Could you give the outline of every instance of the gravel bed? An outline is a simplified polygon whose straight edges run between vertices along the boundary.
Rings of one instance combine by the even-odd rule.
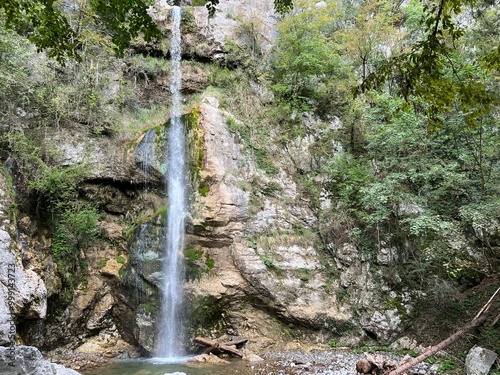
[[[268,353],[263,356],[266,360],[266,363],[261,365],[255,365],[254,370],[254,375],[351,375],[356,374],[355,367],[358,360],[365,358],[365,354],[358,354],[345,350],[334,350],[332,351],[320,351],[304,352],[300,351],[278,352]],[[438,374],[437,370],[438,366],[425,363],[420,363],[407,373],[410,375],[429,375]],[[378,352],[377,355],[381,355],[398,363],[402,358],[391,353],[383,352]]]

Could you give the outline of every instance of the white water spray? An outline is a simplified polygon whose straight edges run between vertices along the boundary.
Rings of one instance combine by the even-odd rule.
[[[179,6],[173,6],[171,13],[173,21],[172,27],[171,48],[172,79],[170,87],[172,96],[172,105],[171,122],[168,130],[167,149],[166,155],[167,173],[166,179],[168,203],[166,236],[165,237],[163,271],[164,277],[160,328],[157,347],[157,353],[158,357],[173,359],[182,356],[183,332],[182,328],[181,313],[183,295],[182,284],[184,271],[183,266],[183,254],[186,207],[186,157],[185,134],[181,118],[181,34],[180,30],[181,10]]]

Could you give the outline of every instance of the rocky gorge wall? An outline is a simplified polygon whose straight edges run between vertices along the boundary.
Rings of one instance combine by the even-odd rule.
[[[241,120],[224,107],[210,85],[207,65],[224,63],[234,45],[248,48],[249,39],[244,27],[251,20],[256,27],[264,52],[272,46],[276,16],[273,12],[273,2],[265,0],[247,2],[228,0],[222,2],[215,18],[209,20],[203,7],[184,7],[183,51],[189,63],[183,64],[183,91],[187,103],[184,117],[190,145],[190,211],[187,222],[186,252],[187,272],[185,286],[187,310],[191,313],[186,325],[192,335],[201,334],[215,338],[240,335],[250,337],[250,349],[256,351],[327,345],[332,339],[344,345],[356,345],[371,338],[386,345],[396,339],[404,328],[403,319],[411,310],[413,297],[410,292],[392,290],[381,279],[382,268],[391,265],[390,249],[382,249],[375,266],[354,244],[332,242],[324,246],[317,233],[319,217],[299,189],[290,165],[298,162],[302,168],[312,168],[315,162],[309,147],[315,140],[307,136],[291,141],[286,150],[276,147],[274,174],[264,171],[257,163],[252,149],[230,125]],[[0,345],[8,345],[7,264],[16,265],[14,313],[18,329],[18,342],[58,353],[68,350],[117,356],[124,351],[147,354],[154,349],[161,277],[162,222],[167,214],[163,176],[165,169],[163,154],[165,130],[168,126],[169,74],[154,74],[146,69],[136,70],[128,61],[117,61],[99,74],[109,78],[106,94],[111,102],[118,98],[120,82],[127,80],[139,86],[139,105],[147,105],[149,98],[157,97],[163,117],[155,123],[144,121],[135,132],[106,131],[97,135],[71,119],[63,126],[28,129],[46,148],[54,151],[49,159],[52,165],[63,168],[85,165],[86,171],[78,190],[80,200],[94,203],[99,209],[99,236],[79,254],[85,265],[84,275],[70,290],[62,284],[71,276],[63,275],[52,254],[54,238],[46,223],[32,212],[13,209],[16,191],[15,169],[4,168],[0,174],[1,214],[0,241],[0,317]],[[163,61],[168,55],[168,46],[138,43],[132,49],[138,54],[153,55]],[[167,36],[169,32],[168,6],[158,4],[153,13]],[[258,85],[252,88],[255,97],[262,97],[266,90]],[[305,114],[301,121],[312,127],[316,119]],[[332,130],[342,126],[340,119],[332,119]],[[29,128],[27,119],[21,115],[17,120]],[[321,203],[325,209],[332,205],[326,197]],[[228,66],[239,62],[228,59]],[[341,147],[333,142],[331,148]]]

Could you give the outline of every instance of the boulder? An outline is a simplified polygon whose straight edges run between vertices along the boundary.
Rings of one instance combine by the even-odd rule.
[[[265,360],[261,357],[253,353],[248,353],[244,355],[242,359],[249,362],[258,362],[263,361]]]
[[[15,349],[15,358],[13,362],[10,357],[10,348],[0,347],[0,373],[4,375],[81,375],[77,371],[70,369],[58,364],[55,364],[43,358],[41,353],[37,348],[28,346],[17,346]]]
[[[469,352],[466,357],[466,367],[467,375],[486,375],[490,372],[491,367],[497,358],[497,354],[490,350],[476,346],[472,348]]]
[[[188,360],[188,363],[200,363],[219,364],[228,364],[231,362],[222,359],[212,354],[203,354],[196,356]]]
[[[391,310],[382,311],[375,311],[370,319],[368,323],[363,326],[364,330],[376,336],[377,341],[382,344],[390,344],[398,335],[402,329],[401,319],[396,309]]]
[[[13,245],[9,234],[4,230],[0,229],[0,345],[8,343],[7,337],[10,327],[11,313],[13,317],[20,316],[30,318],[45,318],[47,306],[47,291],[44,283],[40,276],[30,269],[25,269],[21,261],[13,253],[11,248]],[[8,295],[12,288],[15,293]]]
[[[157,333],[156,322],[154,314],[149,311],[146,306],[140,305],[135,315],[134,330],[134,335],[137,340],[144,349],[151,353],[155,350],[155,341]]]

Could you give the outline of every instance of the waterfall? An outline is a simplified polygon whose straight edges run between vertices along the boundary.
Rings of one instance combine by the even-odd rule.
[[[140,161],[141,168],[145,176],[145,180],[144,182],[146,191],[148,188],[148,180],[149,172],[154,168],[155,152],[155,147],[156,129],[149,129],[144,136],[137,149],[136,154],[137,159]]]
[[[166,179],[168,203],[166,232],[164,246],[163,277],[164,277],[160,328],[157,347],[158,356],[164,358],[176,358],[182,355],[183,334],[182,330],[181,313],[183,294],[182,288],[184,272],[183,265],[183,254],[186,206],[186,148],[185,133],[181,119],[181,34],[180,30],[181,10],[179,6],[174,6],[171,11],[173,22],[172,26],[171,49],[172,78],[170,87],[172,96],[172,110],[165,155],[167,168]]]

